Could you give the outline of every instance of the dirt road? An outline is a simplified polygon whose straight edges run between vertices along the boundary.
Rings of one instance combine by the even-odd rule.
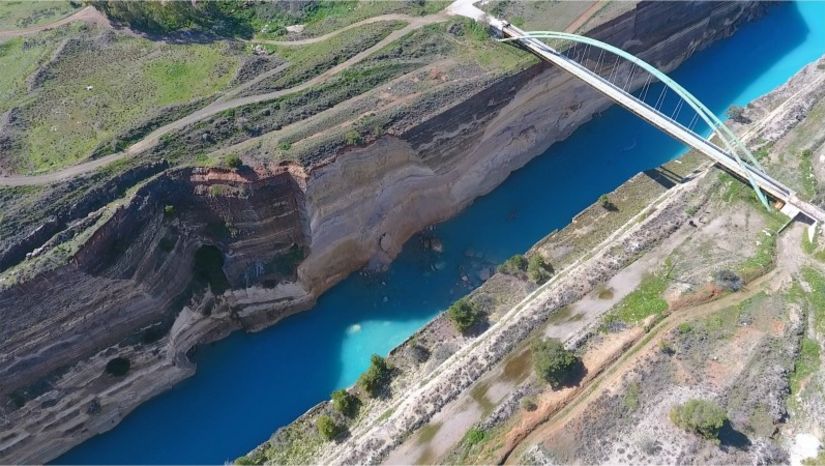
[[[39,175],[20,175],[0,177],[0,186],[20,186],[43,185],[65,180],[97,169],[108,164],[127,157],[136,155],[157,145],[162,136],[224,111],[256,103],[272,100],[293,93],[300,92],[325,81],[344,70],[353,66],[387,45],[397,40],[410,32],[430,24],[445,21],[448,17],[440,13],[428,16],[412,18],[406,26],[393,32],[377,43],[338,65],[294,87],[268,93],[217,101],[182,118],[154,130],[142,139],[123,151],[100,158],[78,164],[50,173]],[[239,90],[229,90],[232,95],[238,94]]]
[[[52,22],[22,29],[6,30],[0,30],[0,40],[16,37],[28,35],[55,28],[77,21],[81,21],[108,26],[109,22],[106,17],[92,6],[88,6],[68,16]]]

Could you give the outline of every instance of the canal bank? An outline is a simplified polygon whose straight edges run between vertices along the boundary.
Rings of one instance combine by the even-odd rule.
[[[314,311],[291,317],[270,330],[254,335],[236,334],[224,341],[201,349],[197,357],[199,374],[130,414],[119,427],[82,445],[59,460],[63,462],[219,462],[242,454],[319,400],[326,398],[331,390],[351,384],[368,363],[369,353],[386,353],[458,297],[466,293],[481,277],[472,276],[474,271],[498,263],[513,253],[522,251],[551,230],[566,225],[574,214],[642,169],[652,168],[680,154],[681,147],[619,109],[611,109],[510,177],[499,189],[479,200],[458,217],[428,232],[442,241],[445,251],[437,256],[423,250],[417,239],[412,240],[385,275],[353,276],[323,296]],[[763,20],[743,28],[736,36],[695,56],[672,75],[720,114],[732,103],[742,104],[777,86],[808,61],[823,53],[822,4],[805,4],[778,6]]]

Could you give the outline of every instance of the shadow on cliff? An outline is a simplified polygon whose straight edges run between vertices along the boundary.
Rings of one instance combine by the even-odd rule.
[[[523,251],[553,229],[566,225],[572,216],[638,172],[662,163],[683,149],[676,143],[658,146],[665,137],[625,112],[608,110],[605,115],[576,131],[573,135],[510,176],[505,186],[478,200],[457,218],[438,227],[446,247],[439,263],[431,264],[412,239],[405,247],[401,256],[384,275],[367,277],[355,274],[322,296],[313,310],[292,316],[263,332],[249,335],[237,332],[219,343],[200,348],[195,357],[200,369],[194,376],[136,410],[114,430],[90,440],[58,460],[64,463],[211,463],[241,455],[267,440],[270,434],[328,396],[334,389],[351,384],[369,363],[371,353],[384,354],[467,291],[462,268],[473,249],[500,260]],[[719,112],[745,92],[753,80],[804,39],[808,30],[794,3],[770,7],[769,17],[745,28],[733,39],[714,45],[673,73],[674,78],[714,110]],[[631,152],[622,152],[636,137],[641,143]]]

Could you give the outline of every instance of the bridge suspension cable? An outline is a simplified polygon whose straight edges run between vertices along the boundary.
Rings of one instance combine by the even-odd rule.
[[[516,41],[524,39],[547,39],[559,41],[567,41],[600,49],[600,53],[596,70],[600,69],[603,53],[607,52],[616,56],[616,61],[611,68],[607,81],[616,88],[627,94],[623,87],[616,85],[613,81],[613,77],[617,72],[618,63],[623,59],[649,73],[648,81],[644,87],[649,88],[651,76],[663,84],[663,89],[654,107],[656,111],[661,113],[659,106],[664,106],[665,98],[668,89],[673,90],[681,99],[673,113],[677,118],[681,109],[682,101],[694,110],[699,118],[705,122],[714,134],[718,136],[736,162],[743,170],[762,204],[769,208],[768,201],[750,171],[755,170],[763,174],[765,173],[761,166],[754,156],[726,125],[698,99],[667,75],[643,60],[621,49],[595,39],[575,34],[552,31],[531,31],[521,35],[513,36],[499,40],[503,42]],[[574,60],[566,55],[559,52],[557,48],[542,44],[556,54],[561,55],[574,62],[580,67],[587,68],[578,60]],[[673,118],[669,119],[675,123],[684,126]],[[748,165],[743,161],[743,157],[748,160]],[[647,89],[642,90],[646,97]],[[692,119],[690,126],[696,123]]]

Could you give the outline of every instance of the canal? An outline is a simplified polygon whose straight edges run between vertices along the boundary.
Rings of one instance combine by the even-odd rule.
[[[454,219],[434,227],[432,233],[444,243],[444,252],[436,257],[422,248],[420,239],[413,238],[387,272],[367,277],[355,274],[323,295],[313,310],[290,317],[257,335],[237,333],[197,351],[198,374],[139,407],[111,431],[87,441],[58,459],[56,463],[222,463],[244,454],[338,388],[350,386],[368,365],[371,353],[385,354],[479,282],[478,270],[500,262],[515,253],[523,252],[553,229],[564,227],[575,214],[643,169],[653,168],[680,155],[685,148],[620,108],[611,108],[510,176],[498,189],[478,200]],[[772,7],[767,17],[744,27],[733,36],[697,54],[670,75],[721,116],[731,104],[743,105],[782,84],[803,66],[825,53],[825,2],[797,2]]]

